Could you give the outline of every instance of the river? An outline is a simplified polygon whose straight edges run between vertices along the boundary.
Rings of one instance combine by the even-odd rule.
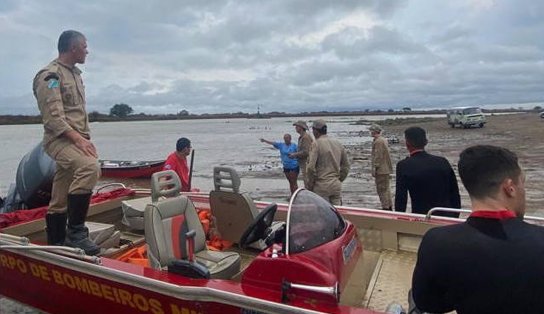
[[[193,181],[193,186],[205,191],[213,189],[212,172],[213,167],[218,165],[235,167],[242,179],[242,190],[249,191],[255,199],[284,200],[289,195],[287,180],[283,177],[278,151],[258,140],[262,137],[274,141],[282,140],[283,134],[290,133],[295,141],[298,137],[292,125],[294,121],[301,119],[307,122],[318,118],[294,118],[181,120],[91,123],[92,139],[98,150],[100,159],[123,160],[152,160],[163,159],[175,149],[176,140],[180,137],[190,138],[195,151]],[[0,129],[0,136],[4,150],[0,157],[0,162],[4,167],[0,174],[0,195],[6,195],[11,183],[15,181],[17,167],[22,157],[41,141],[43,129],[41,125],[2,125]],[[354,147],[371,141],[365,125],[352,124],[360,119],[371,120],[381,120],[385,118],[395,118],[395,116],[374,116],[363,116],[321,117],[328,121],[329,135],[337,138],[347,146]],[[345,186],[357,186],[362,174],[352,173],[345,182]],[[148,180],[125,180],[121,182],[131,186],[148,186]],[[102,178],[100,184],[114,181],[107,178]]]

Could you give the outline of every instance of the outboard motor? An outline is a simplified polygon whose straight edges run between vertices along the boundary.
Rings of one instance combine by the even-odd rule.
[[[7,213],[12,212],[16,210],[22,209],[24,206],[24,204],[19,195],[16,188],[16,184],[12,183],[9,188],[8,193],[4,199],[3,200],[3,206],[0,207],[0,213]]]
[[[55,163],[45,152],[40,142],[33,150],[25,155],[19,163],[16,175],[16,190],[22,201],[26,204],[27,208],[34,208],[48,205],[51,198],[52,185],[56,167]]]

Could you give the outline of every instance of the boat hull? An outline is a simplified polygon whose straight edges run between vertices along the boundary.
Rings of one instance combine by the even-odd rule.
[[[331,303],[330,300],[292,296],[287,304],[282,303],[281,287],[265,287],[261,285],[228,280],[191,279],[166,272],[102,257],[99,265],[89,262],[41,250],[29,250],[0,247],[0,294],[45,311],[53,313],[95,313],[102,311],[109,313],[178,313],[182,314],[213,313],[379,313],[360,307],[353,307]],[[413,215],[388,213],[374,210],[365,210],[345,207],[338,210],[357,227],[372,230],[384,230],[381,242],[383,247],[396,245],[401,233],[420,235],[437,224]],[[190,196],[197,208],[204,210],[209,209],[209,198],[204,195]],[[285,219],[287,205],[279,204],[276,219]],[[17,226],[1,231],[16,234]],[[263,208],[268,203],[256,202],[257,208]],[[105,204],[99,204],[101,213],[106,213]],[[0,237],[0,245],[10,244]]]
[[[0,294],[48,312],[53,313],[149,313],[157,314],[164,313],[240,313],[241,309],[230,305],[212,302],[189,301],[155,292],[148,288],[143,288],[97,276],[80,271],[16,254],[1,252],[0,259],[2,278],[2,284],[0,284]]]
[[[111,161],[107,163],[101,161],[101,172],[103,177],[126,178],[149,178],[154,173],[162,170],[165,162],[164,160],[160,161],[138,162],[134,163],[121,161]]]

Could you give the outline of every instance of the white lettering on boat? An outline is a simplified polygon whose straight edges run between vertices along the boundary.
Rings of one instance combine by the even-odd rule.
[[[44,281],[50,282],[66,288],[76,290],[79,292],[126,306],[143,313],[160,314],[203,314],[200,311],[173,303],[165,306],[158,300],[139,293],[133,292],[104,283],[76,275],[54,269],[49,269],[47,265],[30,262],[26,262],[22,259],[17,258],[11,255],[0,253],[0,274],[2,269],[18,272],[27,276],[32,276]]]

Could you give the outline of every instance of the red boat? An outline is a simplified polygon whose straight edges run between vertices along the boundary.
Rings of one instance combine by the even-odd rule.
[[[154,173],[162,170],[165,160],[149,161],[129,161],[107,160],[100,160],[100,164],[103,178],[104,177],[131,178],[146,178],[150,177]]]
[[[459,219],[349,207],[335,208],[311,192],[301,189],[296,192],[288,205],[254,202],[258,215],[246,226],[238,212],[227,212],[242,207],[233,205],[245,196],[237,192],[212,191],[209,195],[201,193],[176,194],[165,199],[156,197],[156,191],[167,194],[173,192],[159,185],[172,183],[155,181],[155,191],[145,208],[145,234],[129,231],[121,225],[120,198],[93,205],[89,213],[88,221],[115,223],[122,233],[120,245],[98,257],[86,256],[72,248],[42,246],[45,236],[43,219],[2,229],[0,235],[0,294],[51,313],[174,313],[178,314],[215,313],[383,313],[391,303],[396,302],[407,308],[407,295],[421,237],[429,228],[463,221]],[[211,212],[215,217],[217,229],[223,237],[228,237],[242,225],[244,230],[237,245],[215,254],[195,243],[202,236],[200,224],[194,224],[196,211]],[[132,263],[118,259],[130,248],[146,246],[149,263]],[[202,253],[226,257],[216,264],[195,262],[204,257]],[[252,249],[250,243],[265,243],[263,250]],[[184,214],[181,218],[175,214],[181,207]],[[172,260],[166,268],[162,263],[163,259]]]

